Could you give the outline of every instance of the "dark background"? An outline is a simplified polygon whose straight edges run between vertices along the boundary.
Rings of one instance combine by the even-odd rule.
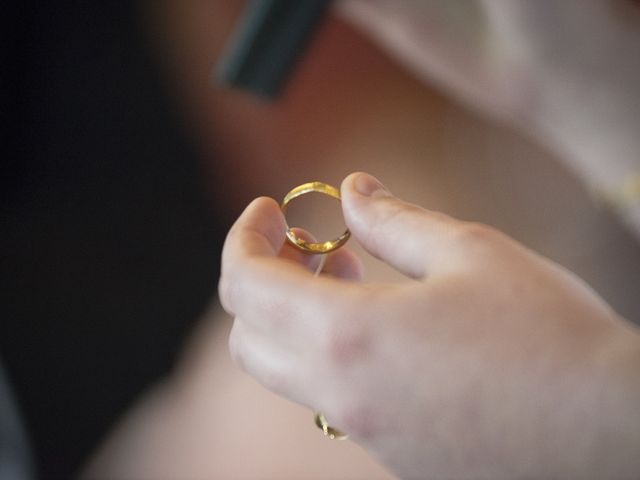
[[[2,168],[0,178],[0,352],[26,424],[40,478],[66,478],[77,470],[108,429],[144,389],[167,373],[187,332],[212,298],[217,283],[219,251],[227,222],[212,208],[217,199],[206,196],[198,157],[189,144],[187,134],[141,30],[135,2],[24,2],[5,2],[0,15],[0,79],[2,142]]]

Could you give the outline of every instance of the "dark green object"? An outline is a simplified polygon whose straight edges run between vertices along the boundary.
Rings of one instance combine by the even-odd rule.
[[[273,98],[280,92],[296,59],[302,52],[314,30],[329,4],[329,0],[250,0],[217,68],[216,77],[222,83],[243,88],[260,95]]]

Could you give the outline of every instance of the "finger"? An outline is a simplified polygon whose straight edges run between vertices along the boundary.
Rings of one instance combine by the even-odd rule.
[[[461,222],[440,213],[428,211],[393,197],[376,178],[364,173],[355,173],[347,177],[342,184],[342,203],[346,224],[352,233],[369,253],[391,265],[406,275],[416,278],[423,278],[426,274],[446,264],[448,253],[447,244],[451,234]]]
[[[221,262],[221,275],[218,288],[220,301],[224,309],[232,315],[239,314],[237,307],[248,294],[243,277],[251,278],[247,270],[247,265],[252,265],[256,259],[268,259],[273,258],[280,252],[285,238],[286,226],[286,221],[278,205],[273,199],[262,197],[254,200],[248,205],[229,231],[224,243]]]
[[[236,318],[229,336],[229,351],[234,362],[244,371],[255,379],[266,388],[299,403],[303,403],[308,399],[302,395],[306,391],[306,385],[301,385],[300,379],[305,377],[300,373],[302,369],[303,356],[291,346],[284,348],[273,342],[238,318]]]
[[[316,255],[308,253],[293,245],[289,241],[285,241],[279,254],[280,258],[285,259],[304,266],[312,272],[316,272],[321,260],[320,255]],[[317,243],[317,239],[309,232],[301,228],[296,227],[292,229],[297,237],[309,242]]]
[[[322,274],[331,275],[342,279],[356,281],[362,281],[364,277],[364,267],[361,260],[359,258],[354,252],[347,247],[343,247],[338,250],[329,254],[323,267]]]
[[[296,328],[303,329],[309,323],[319,321],[314,329],[321,328],[323,319],[317,312],[322,311],[328,313],[334,307],[339,310],[341,301],[349,296],[357,284],[349,283],[332,276],[315,277],[305,266],[278,258],[285,237],[286,223],[278,205],[273,199],[261,198],[251,203],[236,222],[228,234],[223,250],[221,276],[219,287],[220,301],[227,312],[243,318],[258,328],[265,329],[277,328],[285,329],[297,322]]]
[[[223,250],[227,249],[227,255],[223,255],[223,269],[225,260],[232,260],[239,254],[251,256],[266,256],[273,257],[279,252],[284,242],[286,229],[286,222],[278,204],[273,199],[266,197],[260,197],[251,202],[236,221],[228,233]]]

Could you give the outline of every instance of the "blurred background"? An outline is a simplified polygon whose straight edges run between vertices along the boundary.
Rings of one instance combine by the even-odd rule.
[[[73,2],[62,4],[12,1],[0,16],[2,43],[2,103],[3,143],[1,186],[1,250],[0,354],[22,411],[40,474],[69,478],[113,423],[143,390],[167,372],[184,337],[212,297],[216,286],[219,251],[226,224],[214,202],[207,197],[201,157],[192,145],[189,129],[145,36],[138,2]]]
[[[118,420],[148,388],[169,374],[189,333],[215,299],[220,249],[230,223],[252,197],[266,194],[279,199],[292,187],[314,179],[338,185],[349,172],[363,169],[381,178],[395,194],[430,208],[493,225],[579,274],[628,319],[640,318],[640,298],[636,293],[640,278],[640,249],[629,233],[597,205],[555,157],[515,132],[481,118],[418,81],[353,28],[331,14],[325,18],[276,102],[212,84],[211,72],[245,3],[239,0],[132,1],[128,2],[10,2],[0,17],[3,156],[1,181],[0,252],[0,355],[22,414],[40,476],[61,478],[77,471]],[[311,231],[328,223],[322,205],[309,204],[305,211]],[[387,279],[392,273],[366,258],[371,279]]]

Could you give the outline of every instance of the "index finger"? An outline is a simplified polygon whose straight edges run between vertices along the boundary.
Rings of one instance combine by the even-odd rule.
[[[273,199],[262,197],[253,201],[241,215],[231,229],[226,239],[222,256],[222,271],[219,287],[220,301],[227,312],[242,317],[245,322],[255,323],[262,328],[267,327],[274,319],[292,318],[313,320],[319,311],[327,312],[328,299],[337,302],[348,289],[356,288],[356,284],[331,277],[316,277],[303,265],[278,258],[278,254],[285,240],[286,222],[278,204]]]

